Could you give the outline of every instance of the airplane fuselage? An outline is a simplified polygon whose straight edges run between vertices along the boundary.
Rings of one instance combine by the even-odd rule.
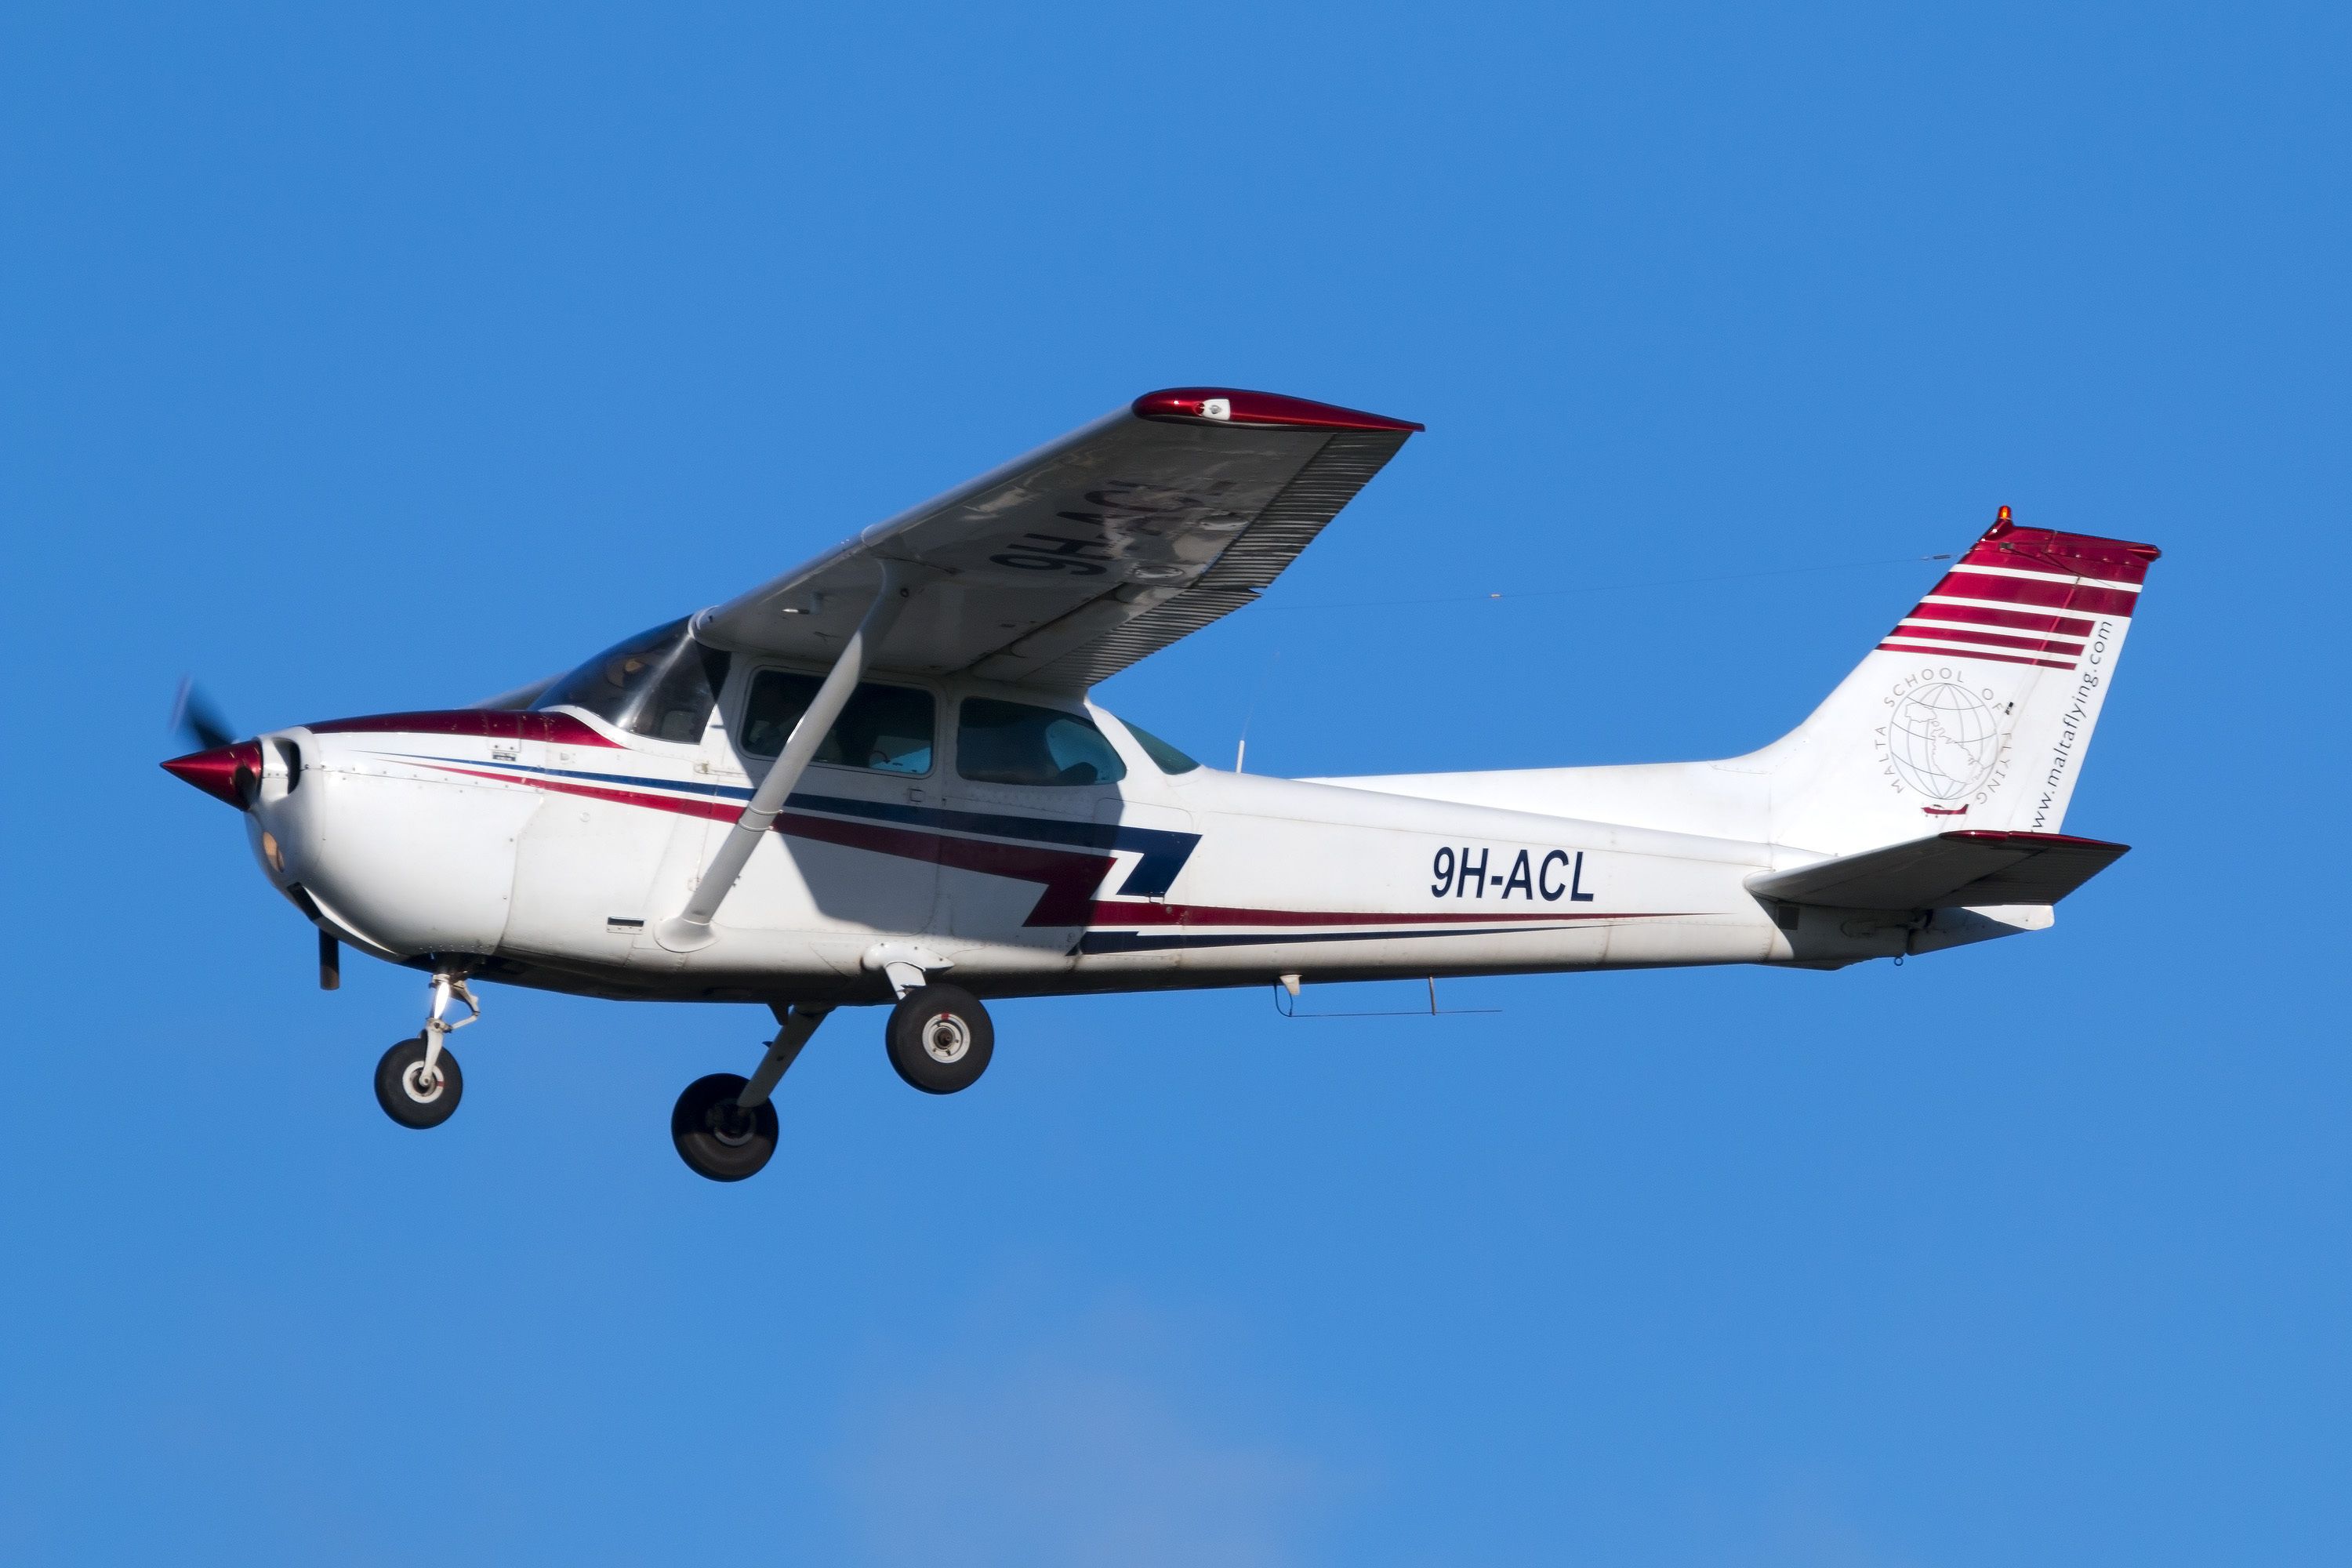
[[[570,710],[423,712],[313,724],[266,735],[247,832],[266,874],[325,927],[364,952],[420,965],[468,956],[483,978],[600,996],[670,1000],[883,1002],[892,994],[875,954],[900,943],[980,995],[1248,984],[1293,974],[1314,982],[1728,963],[1839,963],[1943,944],[1938,933],[1891,922],[1799,921],[1751,895],[1744,879],[1790,859],[1769,845],[1204,767],[1165,773],[1117,719],[1073,699],[1118,750],[1126,776],[1111,784],[1034,785],[961,777],[950,724],[920,773],[814,764],[732,892],[710,945],[679,953],[656,941],[656,926],[683,904],[757,783],[723,700],[698,742],[651,741]],[[888,678],[931,690],[944,713],[986,683]]]

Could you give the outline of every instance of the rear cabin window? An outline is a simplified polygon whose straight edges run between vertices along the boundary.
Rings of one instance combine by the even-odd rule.
[[[936,711],[931,693],[922,689],[863,682],[858,686],[814,755],[814,762],[900,774],[926,774],[931,770]],[[769,669],[755,676],[746,706],[740,745],[746,754],[777,756],[823,683],[818,676]]]
[[[619,643],[552,683],[531,705],[534,710],[571,707],[583,710],[625,731],[655,739],[689,744],[699,743],[715,703],[715,691],[725,683],[729,655],[695,642],[685,617]]]
[[[957,771],[961,777],[976,782],[1039,785],[1080,785],[1116,782],[1125,777],[1125,765],[1100,730],[1085,714],[990,699],[968,698],[961,701],[957,740]]]
[[[1162,773],[1172,775],[1196,770],[1202,764],[1173,745],[1129,721],[1121,718],[1121,722],[1138,744]]]

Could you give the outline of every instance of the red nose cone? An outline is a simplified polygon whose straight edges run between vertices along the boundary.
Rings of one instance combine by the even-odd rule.
[[[247,740],[167,761],[160,764],[168,772],[198,789],[243,811],[248,808],[262,767],[258,742]]]

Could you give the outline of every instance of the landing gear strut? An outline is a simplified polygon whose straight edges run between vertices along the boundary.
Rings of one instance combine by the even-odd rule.
[[[680,1095],[672,1114],[672,1140],[682,1160],[695,1173],[713,1181],[736,1182],[758,1173],[772,1155],[779,1141],[779,1121],[772,1101],[772,1090],[823,1020],[828,1009],[797,1006],[774,1008],[781,1027],[751,1079],[730,1073],[711,1074],[695,1081]]]
[[[461,974],[443,971],[433,975],[431,1012],[420,1036],[394,1044],[380,1059],[374,1083],[376,1097],[388,1117],[404,1127],[420,1130],[438,1126],[455,1112],[462,1095],[462,1075],[456,1057],[446,1048],[446,1035],[478,1019],[481,1011]],[[452,999],[465,1004],[468,1015],[452,1024],[444,1018]]]
[[[826,1015],[826,1007],[777,1005],[779,1030],[751,1079],[727,1072],[708,1075],[688,1085],[674,1106],[671,1126],[674,1145],[688,1168],[711,1181],[737,1183],[757,1173],[772,1157],[780,1138],[779,1120],[772,1103],[773,1090]],[[891,1064],[907,1083],[929,1094],[949,1094],[968,1087],[984,1072],[992,1053],[992,1025],[979,1001],[959,986],[922,983],[919,968],[907,976],[890,975],[901,996],[885,1028]]]

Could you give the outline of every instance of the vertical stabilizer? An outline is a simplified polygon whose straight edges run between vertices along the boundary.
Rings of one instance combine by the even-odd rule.
[[[2016,526],[2004,506],[1997,521],[1797,731],[1741,763],[1771,775],[1773,837],[1778,842],[1839,854],[1954,829],[2058,832],[2157,549],[2152,545]]]

